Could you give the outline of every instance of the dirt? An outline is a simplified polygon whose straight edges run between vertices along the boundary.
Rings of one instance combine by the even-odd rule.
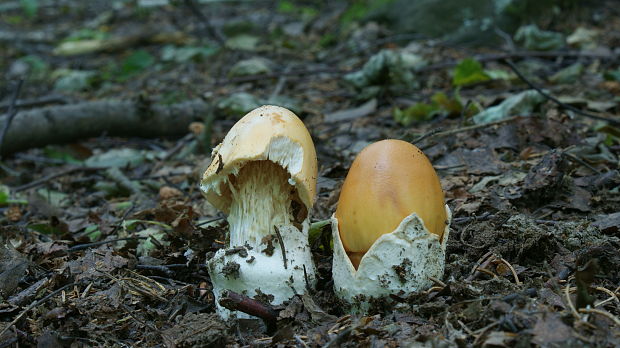
[[[620,21],[613,15],[614,1],[602,1],[561,23],[544,22],[546,29],[570,34],[580,26],[598,30],[597,50],[566,47],[541,55],[519,47],[513,59],[530,79],[575,108],[609,118],[608,122],[590,119],[545,98],[530,111],[513,113],[498,121],[483,125],[473,123],[468,107],[488,109],[529,88],[519,77],[483,80],[461,86],[454,86],[455,63],[476,56],[485,69],[512,73],[499,59],[489,59],[488,54],[506,53],[495,47],[466,47],[392,33],[385,26],[358,18],[350,24],[343,19],[352,2],[300,2],[198,3],[202,15],[181,1],[146,9],[131,2],[39,2],[34,17],[21,7],[0,11],[0,33],[8,32],[18,38],[9,42],[0,36],[0,68],[7,80],[26,79],[16,99],[12,82],[0,88],[0,112],[7,112],[13,100],[20,111],[98,100],[139,100],[139,105],[172,105],[191,99],[207,105],[209,112],[177,137],[133,138],[106,135],[17,152],[2,158],[0,201],[0,346],[87,347],[93,346],[182,347],[256,346],[303,347],[505,347],[620,347],[620,204],[619,143],[620,83],[618,59]],[[431,289],[370,300],[368,313],[352,312],[333,292],[330,223],[310,236],[317,273],[317,286],[281,305],[271,305],[274,296],[259,292],[255,299],[277,316],[268,320],[250,319],[223,321],[216,312],[206,261],[228,242],[226,217],[203,199],[198,181],[211,160],[209,153],[242,114],[229,114],[230,107],[218,107],[227,97],[239,92],[291,108],[302,118],[314,140],[319,164],[317,198],[311,213],[312,223],[329,219],[335,210],[343,180],[356,154],[369,143],[389,137],[413,142],[429,157],[438,172],[452,216],[444,276],[434,281]],[[429,63],[395,78],[402,68],[385,67],[369,91],[346,83],[346,74],[362,70],[368,60],[383,49],[396,52],[406,47]],[[395,112],[422,103],[431,108],[437,91],[461,106],[459,113],[445,108],[405,125],[396,120]],[[90,53],[64,56],[53,52],[64,42],[78,42],[89,39],[116,37],[125,43]],[[237,76],[229,72],[237,62],[254,57],[269,59],[269,71]],[[78,89],[60,89],[58,80],[69,70],[94,74]],[[216,37],[234,38],[238,31],[258,39],[251,49],[225,47]],[[572,82],[550,81],[549,76],[578,62],[585,68]],[[223,270],[228,277],[238,277],[240,264],[230,263]],[[403,277],[414,264],[407,258],[395,270]],[[267,255],[279,247],[271,234],[265,241]],[[247,247],[235,247],[226,252],[247,257]],[[308,212],[295,207],[297,220]],[[413,77],[415,87],[402,91]],[[593,52],[610,53],[610,57],[593,56]],[[235,44],[249,45],[247,36]]]

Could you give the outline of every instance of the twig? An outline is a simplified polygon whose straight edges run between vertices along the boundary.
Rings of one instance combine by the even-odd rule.
[[[306,290],[310,293],[312,292],[312,287],[311,289],[310,283],[308,277],[306,266],[305,264],[301,265],[303,266],[304,277]]]
[[[475,333],[465,325],[462,321],[457,319],[457,321],[462,328],[471,336],[475,336]]]
[[[121,241],[131,240],[148,239],[148,237],[126,237],[124,238],[119,238],[115,239],[96,242],[84,244],[77,245],[67,249],[68,254],[69,253],[78,251],[105,244]]]
[[[143,195],[142,188],[140,183],[133,181],[126,176],[118,167],[110,167],[104,173],[106,177],[113,181],[118,185],[123,188],[128,190],[133,194],[138,196]]]
[[[522,284],[518,277],[517,273],[513,266],[506,260],[505,259],[500,257],[499,260],[507,266],[510,270],[513,275],[514,278],[517,285],[521,285]]]
[[[17,83],[7,112],[7,115],[4,126],[0,135],[0,149],[4,143],[5,136],[13,120],[17,113],[16,103],[20,93],[22,85],[24,80],[20,79]]]
[[[522,74],[510,59],[500,61],[510,67],[517,76],[531,88],[535,90],[544,97],[558,105],[561,108],[575,112],[575,113],[588,118],[604,121],[608,122],[615,125],[620,125],[620,120],[617,120],[610,118],[597,115],[584,111],[573,106],[562,102],[555,97],[549,94],[533,83]]]
[[[473,347],[478,346],[482,338],[483,337],[484,337],[489,330],[500,324],[500,322],[498,321],[496,321],[479,330],[481,332],[476,337],[472,345]]]
[[[184,3],[189,9],[203,24],[208,34],[214,39],[222,46],[225,42],[225,38],[211,23],[208,17],[204,14],[193,0],[184,0]]]
[[[518,52],[514,52],[482,55],[476,55],[472,58],[480,62],[499,61],[514,58],[529,58],[533,57],[542,58],[573,57],[578,57],[600,59],[607,59],[612,60],[617,58],[618,56],[614,54],[597,53],[593,52],[573,51],[522,51]],[[417,70],[417,71],[421,72],[437,70],[453,67],[459,64],[459,61],[449,61],[426,66]]]
[[[480,273],[484,273],[488,275],[493,277],[494,278],[498,278],[497,274],[496,274],[490,270],[486,268],[480,267],[479,267],[475,270]]]
[[[588,308],[583,308],[579,309],[580,314],[581,313],[589,313],[598,314],[606,317],[614,322],[616,326],[620,327],[620,319],[619,319],[612,314],[606,311],[598,309]]]
[[[469,126],[463,127],[458,128],[450,130],[438,132],[430,136],[431,138],[448,136],[463,132],[474,130],[505,123],[513,121],[522,117],[520,115],[511,117],[496,121],[487,123]]]
[[[279,78],[275,88],[274,89],[269,98],[270,101],[272,101],[279,95],[285,84],[287,79],[287,77],[286,73],[287,73],[291,70],[291,66],[287,65],[283,71],[284,75],[283,73]]]
[[[571,311],[573,315],[576,319],[579,319],[580,318],[579,314],[576,309],[570,298],[570,281],[567,281],[566,286],[564,292],[565,297]]]
[[[285,269],[287,269],[287,263],[286,252],[283,240],[279,230],[276,226],[273,227],[278,238],[278,239],[282,254],[284,266]]]
[[[129,215],[133,210],[135,207],[135,205],[132,201],[131,204],[124,212],[118,223],[115,225],[110,233],[111,235],[115,234],[117,230],[121,227],[123,223]]]
[[[599,291],[604,292],[610,296],[608,299],[604,300],[597,304],[595,304],[595,307],[598,307],[603,305],[607,303],[615,300],[616,302],[620,303],[620,300],[616,294],[612,291],[603,287],[595,287],[595,289]]]
[[[34,302],[25,309],[12,321],[0,332],[0,337],[4,335],[8,329],[14,325],[29,311],[39,305],[47,301],[56,295],[60,293],[69,287],[73,286],[76,283],[69,283],[54,291],[39,300]]]
[[[219,217],[204,221],[199,223],[194,226],[199,227],[200,227],[210,223],[213,222],[225,219],[225,217],[221,216],[223,217]]]
[[[440,287],[445,288],[447,285],[445,283],[438,279],[434,277],[430,276],[428,276],[429,279]]]
[[[190,133],[189,133],[178,141],[176,145],[167,152],[161,160],[163,162],[167,161],[175,155],[188,143],[195,138],[194,134]]]
[[[469,222],[473,220],[476,221],[483,221],[488,220],[495,217],[495,216],[488,212],[485,212],[479,216],[475,216],[458,217],[453,219],[452,224],[460,224]]]
[[[135,266],[137,270],[138,269],[151,270],[160,271],[164,273],[168,276],[173,276],[174,272],[164,265],[140,265],[140,264]]]
[[[51,104],[68,104],[71,100],[61,95],[49,95],[38,98],[30,99],[22,99],[16,102],[15,106],[19,108],[28,107],[37,107],[46,105]],[[12,102],[4,102],[0,104],[0,110],[9,108]]]
[[[562,155],[573,161],[586,167],[591,170],[597,174],[601,175],[601,172],[580,158],[576,156],[566,152],[562,152]]]
[[[306,348],[308,347],[306,343],[303,341],[299,335],[294,335],[294,338],[298,346],[303,347],[301,348]]]
[[[415,145],[416,144],[427,138],[432,136],[442,131],[442,128],[436,128],[412,140],[411,143]]]
[[[487,247],[488,243],[486,243],[482,245],[477,246],[469,243],[464,240],[465,233],[468,231],[471,226],[472,225],[466,225],[461,231],[459,235],[459,239],[462,244],[468,247],[476,249],[483,249]]]
[[[471,281],[476,278],[477,274],[478,274],[477,270],[480,268],[483,268],[487,266],[491,261],[494,257],[493,252],[489,251],[480,258],[479,258],[474,266],[470,272],[470,274],[466,279],[467,282]]]
[[[224,291],[219,301],[220,305],[230,310],[239,311],[263,319],[268,325],[275,324],[278,314],[271,306],[262,303],[246,296],[230,291]]]
[[[161,330],[158,330],[154,325],[145,322],[133,314],[134,311],[129,308],[124,304],[121,303],[121,306],[125,312],[131,316],[136,321],[149,329],[154,332],[161,332]]]
[[[331,340],[323,346],[323,348],[338,347],[339,347],[342,342],[350,335],[354,328],[353,327],[349,327],[341,331]]]
[[[59,177],[71,174],[75,172],[82,171],[88,172],[89,171],[97,171],[103,169],[100,167],[73,167],[67,169],[63,171],[58,172],[45,177],[20,186],[14,188],[13,191],[18,192],[33,188],[42,185]]]

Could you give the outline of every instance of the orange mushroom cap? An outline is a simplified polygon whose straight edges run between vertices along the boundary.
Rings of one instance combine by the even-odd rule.
[[[362,150],[352,164],[342,188],[335,216],[338,220],[339,234],[344,247],[356,270],[363,256],[377,239],[384,234],[393,232],[404,218],[414,213],[418,215],[429,232],[438,235],[442,240],[447,218],[444,200],[444,194],[438,177],[428,158],[415,146],[405,141],[389,139],[373,143]]]

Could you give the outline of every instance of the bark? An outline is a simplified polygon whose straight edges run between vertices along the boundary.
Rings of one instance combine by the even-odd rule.
[[[186,134],[190,123],[204,118],[207,113],[208,104],[199,98],[171,105],[152,105],[146,100],[106,100],[80,103],[71,105],[53,106],[25,111],[18,113],[13,120],[1,148],[0,153],[4,155],[34,147],[38,147],[50,144],[74,142],[80,139],[99,136],[103,134],[114,136],[132,136],[143,137],[176,136]],[[0,125],[6,124],[6,116],[0,118]]]

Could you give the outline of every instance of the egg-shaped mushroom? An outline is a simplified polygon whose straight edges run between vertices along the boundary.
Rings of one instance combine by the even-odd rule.
[[[445,248],[449,233],[450,212],[444,200],[444,194],[438,177],[428,158],[415,146],[404,141],[390,139],[373,143],[362,150],[353,162],[342,187],[336,212],[332,218],[332,233],[334,240],[333,278],[336,294],[350,302],[355,302],[362,298],[377,297],[396,293],[417,291],[429,287],[432,283],[429,277],[442,278],[445,260]]]
[[[394,231],[404,218],[415,212],[423,222],[428,231],[442,238],[446,224],[446,214],[444,196],[438,176],[427,157],[415,146],[405,141],[389,139],[373,143],[362,150],[352,164],[342,187],[335,216],[339,221],[339,232],[344,247],[356,268],[361,258],[381,235]]]

